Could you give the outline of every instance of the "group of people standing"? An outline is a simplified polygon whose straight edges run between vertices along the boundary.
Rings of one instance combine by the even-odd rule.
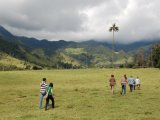
[[[43,98],[46,98],[45,110],[47,110],[49,105],[49,98],[52,102],[52,108],[54,108],[54,104],[53,89],[53,83],[51,83],[48,85],[47,86],[47,82],[46,78],[43,78],[41,83],[40,84],[40,97],[39,108],[42,109],[42,106]]]
[[[120,83],[122,87],[121,95],[122,93],[122,95],[126,94],[126,85],[129,84],[130,90],[131,93],[134,89],[135,91],[136,86],[139,90],[140,88],[140,81],[138,76],[136,79],[132,77],[134,76],[130,76],[128,79],[126,75],[123,75],[121,79],[120,78]],[[109,82],[111,89],[111,93],[114,94],[114,88],[116,84],[116,80],[114,76],[115,75],[111,75],[111,79],[110,77]]]

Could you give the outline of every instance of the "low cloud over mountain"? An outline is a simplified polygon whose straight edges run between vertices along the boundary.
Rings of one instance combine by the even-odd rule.
[[[127,43],[142,40],[152,40],[160,38],[160,29],[159,25],[160,21],[160,16],[159,9],[160,1],[156,0],[152,1],[148,0],[125,0],[121,1],[117,0],[59,0],[23,0],[14,0],[12,1],[8,0],[0,1],[0,24],[4,26],[9,30],[17,35],[22,35],[35,37],[40,39],[44,39],[54,40],[61,39],[77,41],[82,41],[92,39],[110,41],[112,40],[112,34],[108,30],[113,23],[117,23],[117,26],[119,26],[120,30],[119,32],[115,34],[116,41],[120,41],[124,43]]]

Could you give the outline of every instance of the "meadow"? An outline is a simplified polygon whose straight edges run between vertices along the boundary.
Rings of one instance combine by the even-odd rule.
[[[152,68],[148,69],[90,69],[68,70],[54,70],[32,71],[0,71],[0,119],[3,120],[160,120],[160,70]],[[48,112],[43,109],[39,109],[39,93],[40,83],[43,77],[47,77],[47,82],[54,82],[55,109],[49,108]],[[127,95],[120,95],[121,90],[120,79],[124,73],[128,76],[133,75],[134,77],[139,76],[141,83],[141,89],[133,92],[129,92],[129,87],[127,86]],[[108,81],[111,74],[115,74],[115,77],[117,81],[115,88],[115,94],[113,95],[110,93],[110,89]],[[44,99],[43,105],[44,107],[45,101]]]

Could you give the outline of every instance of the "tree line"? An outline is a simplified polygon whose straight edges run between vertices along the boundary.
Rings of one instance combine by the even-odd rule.
[[[156,44],[154,45],[147,51],[146,51],[142,48],[137,51],[134,55],[134,60],[132,66],[136,67],[140,67],[144,68],[147,67],[151,67],[160,68],[160,44]]]

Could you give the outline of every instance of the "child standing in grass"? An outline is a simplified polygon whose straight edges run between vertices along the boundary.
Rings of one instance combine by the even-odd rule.
[[[116,81],[113,74],[112,76],[111,74],[111,78],[109,80],[110,85],[111,89],[111,93],[114,94],[114,87],[116,83]]]
[[[47,94],[46,103],[45,110],[47,110],[47,106],[49,102],[49,98],[52,102],[52,108],[54,108],[54,98],[52,94],[53,94],[53,83],[50,83],[48,87],[47,88]]]
[[[137,88],[140,89],[140,81],[138,76],[136,79],[135,78]]]

